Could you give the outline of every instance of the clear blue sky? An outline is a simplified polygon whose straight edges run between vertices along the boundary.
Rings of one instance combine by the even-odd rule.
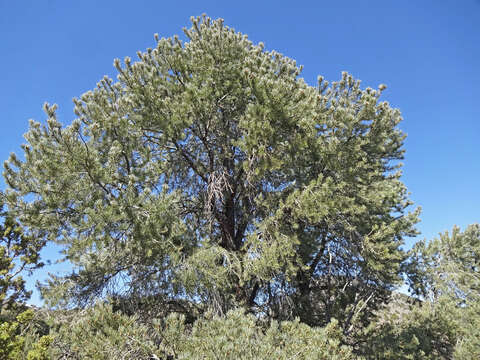
[[[181,28],[189,25],[189,16],[205,13],[213,18],[223,17],[226,24],[246,34],[255,42],[263,41],[268,49],[279,51],[304,65],[304,79],[314,86],[317,74],[336,81],[343,70],[350,72],[366,86],[377,87],[381,82],[389,85],[382,98],[402,111],[405,120],[400,126],[408,135],[403,179],[412,194],[412,199],[423,208],[419,229],[424,237],[430,238],[456,224],[462,227],[480,220],[480,153],[479,146],[480,124],[480,0],[458,0],[282,1],[134,1],[0,0],[0,122],[1,126],[0,159],[6,159],[12,150],[18,153],[30,118],[44,121],[42,105],[45,101],[58,104],[60,120],[67,125],[73,118],[71,99],[94,87],[104,74],[114,76],[113,58],[135,57],[136,51],[154,46],[153,33],[166,37],[181,33]],[[55,260],[59,250],[51,247],[44,252],[44,258]],[[34,276],[42,279],[47,271],[56,271],[54,266]],[[36,294],[32,302],[39,302]]]

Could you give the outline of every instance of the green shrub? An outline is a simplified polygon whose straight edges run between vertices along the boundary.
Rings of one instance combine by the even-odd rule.
[[[198,320],[192,325],[185,323],[183,315],[174,314],[163,320],[153,320],[150,326],[141,324],[136,317],[130,317],[119,312],[113,312],[111,306],[99,304],[93,308],[82,312],[72,312],[64,317],[56,333],[51,349],[53,358],[70,359],[92,359],[96,360],[117,359],[233,359],[331,359],[346,360],[354,358],[351,349],[340,344],[341,332],[335,320],[323,328],[312,328],[298,321],[291,321],[279,323],[273,322],[267,327],[258,324],[258,319],[252,315],[244,315],[241,310],[232,311],[224,316],[206,316]]]

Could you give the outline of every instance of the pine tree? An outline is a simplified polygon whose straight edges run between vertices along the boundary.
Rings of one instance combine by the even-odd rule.
[[[34,326],[34,312],[30,309],[26,310],[25,303],[31,296],[31,292],[26,289],[23,275],[44,266],[40,259],[40,251],[45,244],[44,240],[35,238],[27,234],[11,213],[3,205],[3,194],[0,192],[0,215],[1,219],[0,228],[0,359],[4,360],[15,359],[41,360],[46,358],[46,352],[45,348],[50,342],[50,338],[46,336],[42,337]]]
[[[0,314],[5,310],[15,311],[15,308],[21,307],[25,301],[29,299],[31,292],[26,290],[25,285],[25,281],[21,275],[28,273],[43,266],[39,254],[44,245],[44,241],[35,239],[25,233],[14,217],[5,210],[0,202],[0,215],[2,219],[0,226]],[[0,201],[3,194],[0,193]]]
[[[405,254],[401,248],[405,236],[414,235],[418,212],[406,213],[411,204],[400,174],[404,135],[398,128],[402,115],[379,98],[385,87],[361,89],[360,82],[347,73],[331,85],[320,76],[317,86],[310,86],[300,77],[301,69],[293,60],[249,41],[244,35],[204,16],[192,19],[192,28],[185,30],[186,42],[177,37],[157,39],[156,47],[138,55],[138,62],[114,60],[119,80],[104,77],[95,89],[74,100],[76,119],[66,127],[56,119],[56,106],[45,105],[47,125],[31,121],[24,148],[25,161],[13,155],[5,164],[8,205],[28,229],[38,237],[64,245],[66,258],[75,268],[69,276],[52,278],[43,290],[50,303],[86,304],[108,295],[130,304],[193,316],[209,310],[221,315],[239,307],[260,317],[287,320],[296,317],[310,325],[325,325],[336,317],[345,335],[350,335],[369,319],[377,305],[386,300],[398,281]]]
[[[451,325],[449,327],[454,334],[454,359],[468,359],[480,357],[480,235],[480,224],[471,224],[463,232],[456,226],[449,232],[441,233],[439,237],[428,242],[424,241],[417,243],[412,251],[410,266],[412,275],[410,279],[412,289],[439,313],[447,314]]]

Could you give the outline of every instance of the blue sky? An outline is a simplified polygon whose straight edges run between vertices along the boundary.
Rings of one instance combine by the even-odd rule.
[[[403,178],[415,203],[423,208],[419,229],[422,237],[430,238],[456,224],[461,227],[480,221],[480,154],[478,137],[480,133],[480,0],[404,1],[385,0],[355,1],[153,1],[139,0],[135,2],[119,0],[44,1],[14,1],[0,0],[0,125],[0,159],[5,160],[12,151],[19,153],[29,119],[45,120],[41,105],[46,101],[60,105],[59,120],[66,124],[73,120],[72,99],[93,88],[104,75],[115,76],[113,58],[135,57],[136,51],[154,46],[153,33],[166,37],[181,33],[182,27],[189,26],[189,16],[205,13],[213,18],[224,18],[226,24],[246,34],[255,42],[264,41],[268,50],[277,50],[304,65],[303,77],[314,86],[318,74],[329,80],[337,80],[344,69],[362,81],[363,86],[377,87],[381,82],[389,85],[382,98],[402,111],[405,120],[400,126],[408,135],[405,145],[406,154]],[[43,254],[46,259],[56,260],[59,250],[50,246]],[[44,277],[47,271],[55,271],[62,267],[48,267],[28,281],[31,288],[35,279]],[[34,295],[33,302],[38,303],[38,295]]]

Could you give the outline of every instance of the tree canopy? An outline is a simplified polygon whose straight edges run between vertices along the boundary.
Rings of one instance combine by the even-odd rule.
[[[359,321],[366,321],[378,304],[384,301],[398,282],[405,255],[401,248],[405,236],[414,235],[418,212],[405,212],[411,203],[400,177],[404,135],[398,127],[402,115],[379,98],[385,87],[361,89],[360,82],[347,73],[331,85],[320,76],[316,87],[308,85],[300,76],[301,68],[291,59],[248,40],[246,36],[223,25],[223,21],[205,17],[193,19],[193,27],[184,30],[187,42],[178,37],[157,39],[156,48],[138,53],[138,62],[114,60],[118,73],[117,81],[104,77],[95,89],[74,100],[76,119],[66,127],[56,119],[56,106],[45,105],[47,125],[31,122],[24,147],[24,161],[13,154],[5,164],[6,198],[10,209],[34,236],[64,245],[66,259],[75,266],[70,276],[53,278],[43,289],[48,300],[84,305],[108,295],[124,299],[150,299],[194,315],[211,309],[220,314],[240,306],[252,313],[282,320],[297,317],[311,325],[326,325],[334,316],[348,335]]]

